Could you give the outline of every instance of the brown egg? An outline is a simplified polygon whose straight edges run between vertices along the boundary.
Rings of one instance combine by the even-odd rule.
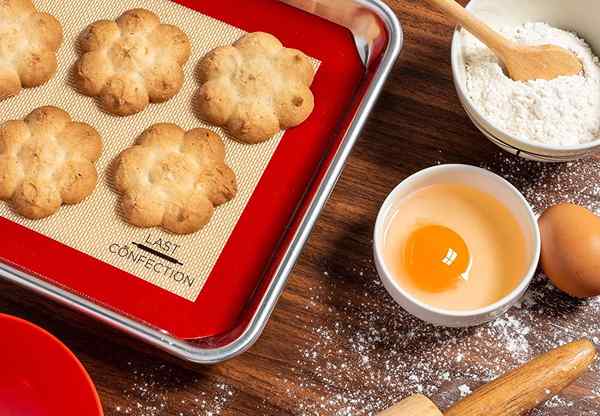
[[[541,262],[544,271],[556,287],[572,296],[579,298],[586,298],[600,295],[600,218],[585,208],[570,204],[561,204],[547,209],[539,219],[542,245]]]

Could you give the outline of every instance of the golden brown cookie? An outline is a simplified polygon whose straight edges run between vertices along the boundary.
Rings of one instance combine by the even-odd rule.
[[[38,12],[30,0],[0,0],[0,100],[19,94],[22,88],[29,88],[39,86],[50,80],[55,73],[57,68],[56,52],[62,43],[63,35],[60,23],[52,16],[46,13]]]
[[[145,9],[133,9],[124,13],[115,21],[101,20],[90,25],[83,34],[80,44],[83,54],[77,62],[75,70],[75,81],[80,92],[89,96],[99,97],[102,107],[110,113],[123,116],[135,114],[145,109],[149,103],[157,103],[169,100],[179,92],[183,84],[184,76],[182,66],[189,60],[191,45],[186,34],[175,26],[161,23],[157,15]]]
[[[232,199],[237,191],[235,173],[225,164],[225,148],[219,136],[209,130],[198,128],[186,132],[175,124],[156,124],[144,132],[138,139],[135,145],[127,149],[120,155],[115,172],[115,186],[122,193],[121,204],[122,212],[126,220],[133,225],[140,227],[160,227],[177,234],[188,234],[199,230],[208,223],[213,214],[214,208]]]
[[[0,126],[0,199],[10,202],[15,211],[29,219],[37,219],[49,216],[56,212],[62,204],[77,204],[91,194],[96,186],[97,178],[95,163],[102,151],[102,141],[96,130],[88,124],[73,121],[67,112],[55,107],[40,107],[21,120],[8,121]]]
[[[240,141],[248,143],[258,143],[266,140],[281,130],[296,126],[305,121],[314,109],[314,98],[310,89],[314,76],[314,70],[308,57],[300,51],[283,47],[280,41],[270,34],[258,32],[245,35],[231,46],[216,48],[204,57],[199,66],[199,77],[202,84],[198,101],[198,107],[201,118],[214,125],[224,127]]]

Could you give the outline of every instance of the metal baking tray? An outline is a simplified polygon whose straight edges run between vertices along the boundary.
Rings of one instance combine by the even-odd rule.
[[[17,284],[95,318],[177,357],[195,363],[217,363],[231,358],[247,350],[259,337],[280,295],[319,214],[329,196],[391,70],[402,49],[403,37],[400,24],[391,9],[380,0],[222,0],[218,2],[197,2],[193,0],[175,0],[179,4],[248,31],[266,31],[275,34],[288,46],[300,49],[322,62],[313,86],[317,108],[306,123],[286,133],[218,261],[201,295],[196,302],[187,301],[146,283],[131,275],[113,270],[111,266],[0,217],[0,231],[11,243],[0,249],[0,276]],[[114,287],[110,282],[112,273],[126,286]],[[96,287],[88,291],[82,282],[95,282]],[[133,287],[140,292],[130,294],[125,288]]]

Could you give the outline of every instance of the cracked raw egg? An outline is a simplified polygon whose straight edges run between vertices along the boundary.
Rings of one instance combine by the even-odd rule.
[[[461,236],[448,227],[437,225],[427,225],[418,228],[411,233],[407,240],[403,256],[405,269],[408,275],[417,287],[429,292],[441,292],[455,286],[460,279],[467,280],[471,262],[470,255],[467,245]]]
[[[395,280],[404,290],[423,303],[446,310],[474,310],[491,305],[511,293],[527,273],[530,254],[521,227],[510,210],[493,195],[467,185],[442,183],[428,186],[415,191],[397,202],[386,229],[384,247],[384,258]]]

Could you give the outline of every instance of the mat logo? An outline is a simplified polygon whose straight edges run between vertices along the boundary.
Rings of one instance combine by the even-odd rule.
[[[180,270],[183,263],[172,257],[137,242],[132,242],[131,245],[114,243],[110,244],[108,248],[109,252],[122,260],[132,263],[139,268],[140,271],[147,270],[157,275],[163,276],[177,283],[183,284],[190,288],[194,286],[196,279],[188,274]]]
[[[159,237],[154,237],[150,234],[147,234],[144,241],[145,245],[162,251],[170,255],[175,255],[178,250],[181,246],[181,245],[166,239]]]

